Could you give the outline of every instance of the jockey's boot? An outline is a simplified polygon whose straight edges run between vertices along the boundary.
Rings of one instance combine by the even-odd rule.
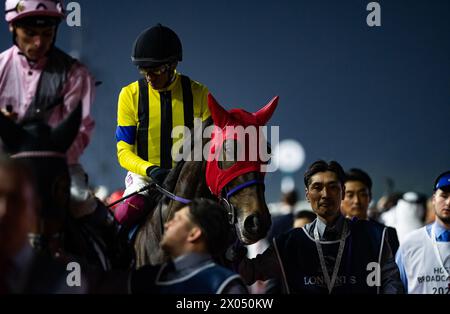
[[[117,222],[126,228],[130,228],[133,226],[145,216],[148,211],[148,201],[146,196],[140,194],[136,194],[118,204],[114,211],[114,217]]]

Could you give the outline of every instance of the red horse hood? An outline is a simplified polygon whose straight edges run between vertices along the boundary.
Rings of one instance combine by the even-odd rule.
[[[238,161],[232,166],[227,169],[219,169],[218,158],[222,151],[222,147],[224,139],[236,139],[236,133],[227,131],[234,128],[232,127],[241,126],[245,128],[249,126],[261,127],[265,125],[271,117],[277,107],[279,96],[274,97],[266,106],[254,113],[250,113],[242,109],[233,109],[228,111],[221,107],[210,93],[208,96],[208,104],[215,127],[211,137],[211,143],[206,170],[206,182],[212,193],[217,196],[220,196],[222,189],[231,181],[235,178],[243,174],[251,172],[260,172],[262,163],[260,160],[252,161],[246,160]]]

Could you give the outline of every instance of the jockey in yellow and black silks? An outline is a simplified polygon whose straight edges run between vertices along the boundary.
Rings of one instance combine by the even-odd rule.
[[[130,194],[144,186],[151,180],[161,184],[174,163],[171,154],[173,145],[182,138],[173,139],[171,135],[173,128],[180,126],[193,127],[194,118],[199,118],[204,122],[210,115],[207,104],[208,89],[203,85],[176,71],[177,63],[182,60],[182,49],[181,42],[176,33],[167,27],[158,24],[141,33],[134,43],[132,60],[144,77],[122,88],[118,102],[118,124],[116,132],[117,154],[120,165],[129,171],[125,179],[126,189],[124,195]],[[138,195],[129,199],[116,208],[115,217],[119,222],[129,224],[136,220],[144,203],[142,195]]]

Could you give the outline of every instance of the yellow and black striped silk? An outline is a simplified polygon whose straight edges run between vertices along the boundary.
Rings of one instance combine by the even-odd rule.
[[[172,129],[177,126],[183,126],[192,127],[194,118],[200,118],[204,122],[210,115],[207,103],[208,89],[198,82],[191,80],[186,76],[176,73],[175,80],[165,90],[155,90],[143,79],[132,83],[121,90],[118,102],[118,124],[116,132],[117,152],[119,162],[122,167],[132,172],[145,176],[147,168],[154,165],[168,169],[172,168],[174,163],[171,156],[172,146],[184,137],[181,135],[176,139],[171,138]]]

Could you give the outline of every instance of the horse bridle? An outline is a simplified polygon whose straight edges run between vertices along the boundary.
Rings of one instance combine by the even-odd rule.
[[[260,184],[264,186],[264,181],[260,179],[253,179],[240,184],[228,191],[226,185],[222,191],[223,196],[219,197],[219,202],[227,211],[229,224],[233,225],[237,223],[237,210],[235,206],[231,202],[229,198],[238,192],[250,186]],[[183,204],[188,205],[192,200],[178,196],[172,193],[154,182],[153,182],[138,191],[147,190],[154,186],[158,191],[172,200],[177,201]],[[117,201],[112,204],[108,205],[108,207],[113,205],[131,196],[131,194]],[[136,192],[132,195],[137,194]]]
[[[218,199],[220,204],[227,210],[229,225],[233,225],[237,223],[237,210],[235,206],[231,203],[230,198],[231,197],[238,192],[250,186],[261,184],[264,188],[264,180],[260,179],[252,179],[236,186],[230,190],[228,190],[227,185],[222,189],[221,195]],[[152,182],[138,190],[119,199],[107,205],[108,209],[115,205],[132,196],[148,190],[154,187],[162,194],[174,201],[176,201],[186,205],[188,205],[192,200],[178,196],[164,188],[155,182]],[[164,223],[162,220],[162,214],[160,212],[161,223],[162,227]],[[163,226],[161,230],[164,230]]]
[[[264,186],[264,181],[260,179],[253,179],[240,184],[228,191],[228,189],[226,185],[222,191],[222,195],[223,196],[219,197],[219,201],[226,209],[228,213],[228,216],[229,222],[232,226],[233,225],[237,223],[237,208],[231,203],[230,198],[232,196],[238,192],[250,186],[259,184]]]

